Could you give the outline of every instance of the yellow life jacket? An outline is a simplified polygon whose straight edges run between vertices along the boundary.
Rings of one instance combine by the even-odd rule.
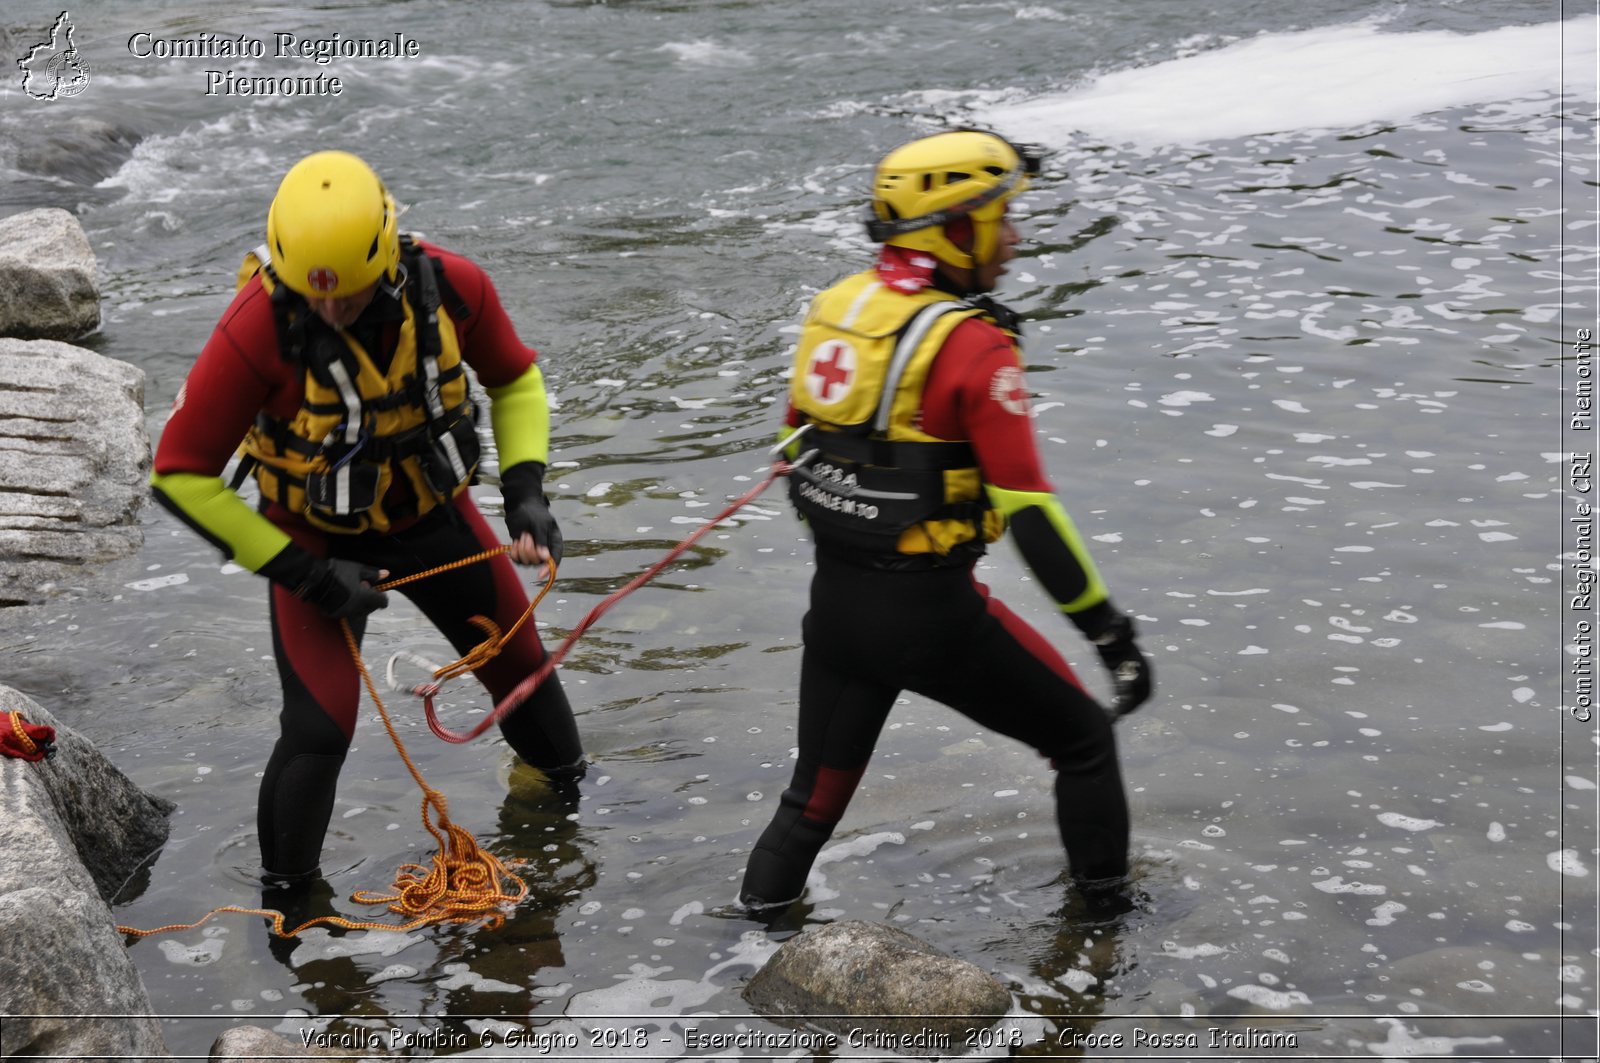
[[[933,288],[911,295],[887,287],[872,269],[846,278],[815,297],[803,325],[790,386],[791,403],[805,421],[818,426],[803,445],[819,449],[816,457],[789,476],[791,497],[822,543],[865,554],[882,563],[919,555],[927,563],[965,563],[1004,533],[1004,519],[989,506],[970,443],[936,438],[919,428],[924,390],[933,362],[949,335],[963,321],[980,315],[995,321],[990,311]]]
[[[422,515],[466,489],[474,479],[480,450],[476,419],[454,324],[442,303],[433,261],[407,238],[402,242],[405,294],[397,347],[385,372],[349,332],[333,329],[312,313],[307,302],[276,279],[264,246],[248,254],[240,271],[240,286],[257,274],[272,300],[282,355],[305,366],[304,397],[300,409],[288,420],[262,413],[240,446],[244,456],[235,486],[252,470],[265,500],[276,501],[314,526],[334,533],[386,532],[397,518]]]

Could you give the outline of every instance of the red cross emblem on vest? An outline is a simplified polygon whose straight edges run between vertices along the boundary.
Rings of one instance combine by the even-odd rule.
[[[817,347],[812,353],[806,370],[805,381],[808,392],[813,398],[822,403],[831,403],[839,401],[848,393],[854,381],[857,359],[853,347],[841,340],[828,340]]]
[[[321,293],[328,293],[336,290],[339,282],[335,271],[327,267],[314,267],[308,271],[307,278],[308,285],[313,291]]]

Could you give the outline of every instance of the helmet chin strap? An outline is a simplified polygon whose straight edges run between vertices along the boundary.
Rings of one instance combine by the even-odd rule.
[[[935,283],[938,288],[963,298],[982,294],[988,289],[979,289],[975,283],[977,276],[976,268],[957,267],[945,262],[941,259],[935,273]],[[964,278],[956,275],[956,273],[964,274]]]
[[[970,227],[967,240],[959,242],[951,240],[952,244],[972,261],[972,266],[959,266],[938,258],[939,266],[935,273],[941,282],[938,286],[952,294],[963,297],[979,295],[991,290],[977,287],[978,274],[982,265],[976,254],[977,235],[975,222]],[[945,235],[949,235],[947,222]],[[970,247],[962,245],[970,242]]]

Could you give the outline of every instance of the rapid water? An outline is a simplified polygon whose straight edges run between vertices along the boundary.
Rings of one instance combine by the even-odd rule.
[[[563,668],[594,765],[576,813],[555,807],[497,739],[447,747],[395,696],[403,741],[456,819],[503,858],[524,860],[531,893],[502,928],[339,933],[271,943],[259,920],[236,916],[129,945],[178,1054],[201,1054],[234,1021],[412,1053],[655,1058],[707,1055],[686,1032],[779,1031],[744,1006],[738,990],[774,947],[807,923],[881,919],[993,972],[1015,992],[1017,1012],[988,1056],[1584,1058],[1595,1053],[1595,732],[1562,709],[1567,344],[1595,319],[1595,11],[1541,0],[1052,3],[636,2],[263,4],[237,13],[191,3],[99,0],[70,12],[91,79],[79,95],[47,102],[0,94],[0,214],[50,204],[75,211],[100,258],[104,327],[85,345],[144,368],[153,438],[290,163],[323,146],[359,150],[388,179],[412,228],[482,261],[542,365],[554,399],[553,490],[569,558],[539,618],[549,641],[763,475],[799,314],[811,293],[869,259],[858,221],[869,165],[891,145],[951,123],[983,123],[1051,149],[1046,175],[1019,204],[1027,242],[1000,295],[1029,316],[1025,353],[1042,451],[1119,604],[1137,615],[1160,680],[1157,700],[1118,726],[1135,819],[1139,909],[1112,924],[1087,922],[1065,887],[1043,763],[937,705],[906,697],[800,910],[771,932],[724,911],[788,773],[809,545],[774,489],[594,627]],[[5,679],[93,738],[141,785],[178,803],[171,842],[116,909],[134,927],[191,921],[215,904],[251,904],[256,779],[276,733],[277,691],[261,585],[151,506],[140,556],[40,607],[0,611]],[[345,898],[432,854],[414,786],[370,713],[346,767],[327,854],[331,912],[370,917]],[[1104,690],[1093,656],[1002,543],[981,576]],[[273,56],[276,32],[313,40],[405,33],[417,57],[315,61]],[[262,59],[140,57],[130,43],[208,34],[264,39]],[[240,78],[339,77],[340,96],[207,96],[211,68]],[[373,619],[367,653],[445,653],[425,623],[399,603]],[[60,11],[28,3],[5,14],[8,53],[23,54]],[[455,727],[487,707],[463,687],[442,708]],[[841,1044],[820,1058],[882,1054]]]

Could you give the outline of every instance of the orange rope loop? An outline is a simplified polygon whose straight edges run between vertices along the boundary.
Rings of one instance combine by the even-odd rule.
[[[794,461],[776,460],[765,478],[687,536],[666,554],[594,607],[567,636],[556,650],[548,653],[538,668],[500,701],[488,715],[467,731],[458,732],[448,729],[439,721],[434,704],[437,687],[419,687],[412,691],[422,697],[427,721],[434,734],[446,741],[459,744],[472,740],[516,710],[551,674],[589,627],[621,600],[658,574],[718,525],[763,493],[771,484],[811,459],[815,452],[803,455]],[[553,567],[546,585],[524,615],[525,620],[553,585],[555,576]],[[434,672],[436,677],[456,666],[452,665]]]

